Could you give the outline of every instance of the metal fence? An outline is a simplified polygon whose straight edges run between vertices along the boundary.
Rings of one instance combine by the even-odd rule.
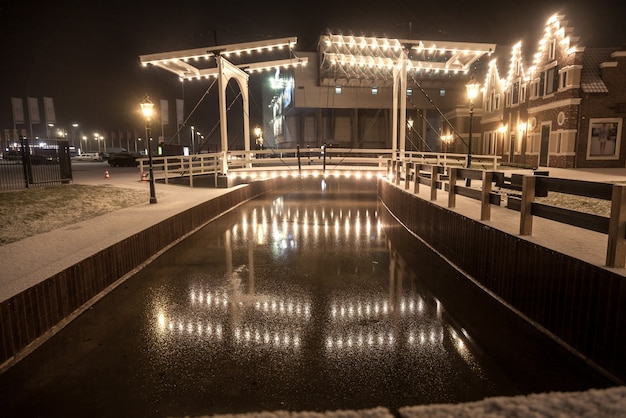
[[[72,171],[70,158],[69,145],[68,141],[47,140],[43,141],[22,138],[18,149],[8,149],[3,152],[0,161],[0,190],[17,190],[37,186],[68,183],[72,180]]]

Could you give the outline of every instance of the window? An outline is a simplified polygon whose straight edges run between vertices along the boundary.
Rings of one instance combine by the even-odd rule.
[[[568,72],[569,71],[565,70],[561,72],[560,77],[561,81],[560,83],[560,87],[561,89],[565,89],[567,86],[568,76],[567,78]]]
[[[440,92],[439,93],[441,97],[445,96],[446,94],[446,90],[444,89],[440,89]]]
[[[496,133],[494,132],[486,132],[485,135],[485,142],[483,145],[483,151],[482,151],[484,154],[491,155],[495,154],[495,147]]]
[[[552,40],[549,44],[549,58],[547,59],[554,60],[556,57],[556,39],[552,39]]]
[[[526,98],[527,88],[525,84],[523,85],[522,85],[520,93],[520,102],[522,103],[526,101]]]
[[[553,67],[545,71],[545,94],[547,95],[553,93],[558,89],[558,80],[559,76],[558,74],[557,67]]]
[[[412,96],[412,89],[410,88],[408,88],[406,92],[407,96]]]
[[[557,66],[554,66],[540,73],[540,77],[538,81],[533,81],[531,84],[532,97],[537,97],[552,94],[559,88],[559,74]]]
[[[539,80],[533,80],[531,83],[530,87],[531,93],[531,98],[535,98],[539,96]]]
[[[378,93],[378,89],[377,87],[373,87],[371,90],[371,94],[373,95],[377,95]]]
[[[519,97],[520,83],[521,82],[517,81],[513,84],[512,91],[512,104],[519,104]]]
[[[340,86],[336,86],[335,89],[335,93],[337,94],[341,94],[342,92],[342,87]]]

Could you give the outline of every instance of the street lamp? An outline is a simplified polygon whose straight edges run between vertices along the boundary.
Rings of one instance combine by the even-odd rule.
[[[472,137],[472,129],[474,109],[474,101],[478,95],[480,84],[472,77],[469,83],[466,84],[467,94],[469,101],[469,140],[468,144],[467,165],[467,169],[471,168]],[[468,188],[471,184],[471,180],[467,178],[466,185]]]
[[[264,140],[262,136],[262,129],[258,126],[254,128],[254,132],[256,137],[256,143],[259,147],[260,150],[262,150]]]
[[[503,159],[504,157],[505,149],[504,151],[506,133],[508,128],[507,125],[502,125],[498,130],[502,135],[501,155]],[[494,151],[494,155],[497,154],[497,140],[496,142],[496,148]]]
[[[100,139],[100,135],[98,133],[94,133],[94,139],[96,143],[97,147],[97,151],[100,152],[101,152]]]
[[[146,143],[148,148],[149,166],[149,173],[150,195],[150,204],[154,204],[157,203],[155,192],[153,169],[152,153],[150,141],[150,123],[154,108],[154,105],[147,94],[144,102],[140,104],[142,112],[145,118]]]
[[[72,134],[72,145],[75,146],[76,136],[76,132],[79,125],[78,123],[73,123],[72,126],[74,128]]]
[[[195,136],[194,134],[195,128],[192,124],[191,129],[191,146],[192,154],[195,154]]]

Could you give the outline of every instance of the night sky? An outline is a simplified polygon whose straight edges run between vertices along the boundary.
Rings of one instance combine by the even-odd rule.
[[[335,33],[402,38],[487,42],[508,46],[522,39],[529,55],[536,46],[546,20],[557,11],[565,15],[584,46],[620,46],[626,44],[626,24],[621,13],[623,6],[619,0],[575,1],[527,0],[515,4],[509,1],[488,2],[455,0],[426,2],[420,1],[321,1],[267,2],[242,0],[217,4],[212,0],[200,2],[176,1],[162,2],[110,1],[52,2],[3,0],[0,4],[0,20],[2,68],[0,104],[0,132],[13,127],[11,97],[37,97],[40,103],[40,117],[44,119],[42,96],[54,98],[57,125],[69,128],[75,121],[86,131],[117,129],[141,129],[142,121],[138,114],[139,104],[147,92],[153,98],[169,99],[172,109],[174,99],[182,97],[183,90],[176,76],[156,68],[141,68],[138,55],[150,53],[293,36],[298,36],[297,50],[315,51],[319,36],[326,33]],[[201,81],[184,88],[186,109],[192,108],[208,86],[208,81]],[[208,131],[218,116],[198,114],[193,123]],[[32,127],[35,135],[41,135],[46,129],[43,123]],[[261,98],[252,97],[252,115]],[[27,104],[24,100],[25,114],[28,119]]]

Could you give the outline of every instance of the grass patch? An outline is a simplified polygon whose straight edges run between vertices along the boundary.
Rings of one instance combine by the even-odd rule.
[[[146,192],[109,186],[67,185],[60,185],[9,192],[0,193],[0,217],[3,221],[0,231],[0,245],[11,243],[31,236],[47,232],[89,219],[113,211],[138,204],[146,200]]]

